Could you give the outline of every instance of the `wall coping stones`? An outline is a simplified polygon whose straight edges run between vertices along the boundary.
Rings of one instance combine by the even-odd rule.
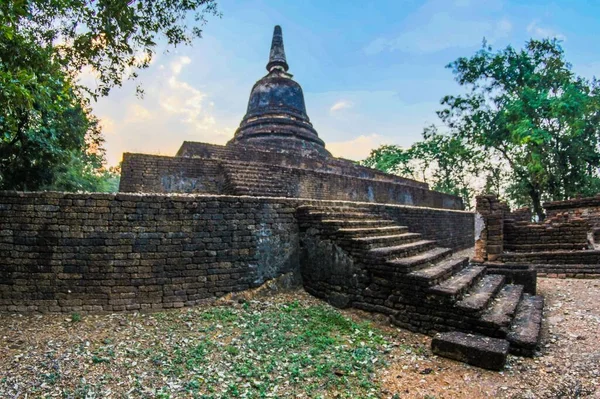
[[[125,201],[142,199],[144,201],[150,201],[150,199],[169,200],[179,202],[193,202],[196,198],[221,200],[230,201],[237,201],[240,199],[250,200],[250,202],[284,202],[296,205],[320,205],[336,207],[342,206],[355,207],[385,208],[427,210],[438,213],[474,214],[472,211],[418,206],[400,204],[368,202],[341,200],[322,200],[307,198],[299,198],[240,195],[242,196],[220,194],[186,193],[92,193],[77,193],[50,191],[34,191],[30,192],[12,191],[0,191],[0,197],[40,197],[60,199],[79,199],[116,200]]]

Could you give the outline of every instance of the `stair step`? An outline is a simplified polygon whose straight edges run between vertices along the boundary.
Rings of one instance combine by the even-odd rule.
[[[409,273],[407,277],[414,280],[418,285],[433,285],[448,277],[468,264],[468,257],[462,257],[464,258],[449,259]]]
[[[265,166],[264,164],[246,163],[232,163],[228,162],[223,164],[223,166],[229,169],[234,170],[251,170],[268,171],[269,167]]]
[[[314,217],[320,217],[328,219],[334,218],[338,218],[343,217],[341,218],[362,219],[373,219],[378,217],[368,213],[351,211],[347,212],[325,211],[309,211],[307,215]]]
[[[421,234],[415,233],[405,233],[401,234],[390,235],[380,236],[376,236],[360,237],[352,238],[351,240],[356,243],[362,244],[366,246],[370,249],[378,247],[387,246],[400,245],[398,244],[413,242],[418,239],[421,238]]]
[[[384,259],[388,260],[409,256],[418,252],[429,250],[435,243],[435,241],[429,240],[420,240],[413,242],[394,246],[377,248],[369,250],[367,253],[370,258]]]
[[[420,266],[421,266],[433,263],[451,254],[452,250],[448,248],[437,247],[422,253],[408,257],[397,259],[392,260],[387,262],[389,264],[394,266],[398,268],[408,269],[408,271],[411,271]]]
[[[463,269],[448,279],[437,285],[430,288],[428,292],[439,295],[456,297],[467,291],[481,277],[485,274],[486,268],[483,266],[470,266]]]
[[[461,301],[457,302],[456,306],[464,311],[475,312],[483,310],[502,287],[506,276],[494,274],[490,274],[483,277]]]
[[[387,226],[385,227],[378,227],[356,228],[342,228],[338,230],[338,233],[349,236],[353,237],[374,236],[382,236],[396,234],[402,234],[408,232],[408,228],[405,226]]]
[[[323,206],[305,205],[301,205],[296,209],[304,211],[317,211],[324,212],[322,211],[345,212],[371,212],[372,210],[371,208],[363,207],[336,206]]]
[[[533,356],[539,342],[543,313],[544,300],[543,297],[524,294],[522,299],[518,307],[509,332],[507,338],[511,344],[511,353],[528,356]]]
[[[240,183],[233,183],[232,185],[237,187],[244,188],[258,188],[262,187],[273,188],[277,188],[284,189],[285,187],[280,183],[271,183],[267,182],[257,183],[256,184],[247,182],[242,182]]]
[[[483,313],[480,319],[483,323],[498,328],[505,329],[510,325],[522,295],[523,291],[523,286],[519,285],[507,284],[500,291],[494,300],[488,305],[488,309]]]
[[[256,175],[248,176],[240,177],[242,176],[229,175],[229,181],[234,184],[254,183],[261,184],[281,184],[281,179],[276,177],[268,176],[270,177],[264,176],[260,176]]]
[[[254,187],[242,186],[236,185],[238,186],[234,186],[234,190],[240,191],[255,192],[262,191],[279,192],[283,193],[287,192],[287,190],[283,188],[279,187],[270,187],[264,186]]]
[[[322,223],[327,224],[331,224],[338,225],[346,227],[379,227],[388,226],[393,224],[396,222],[389,220],[385,220],[377,219],[371,220],[365,219],[355,220],[349,219],[351,220],[337,219],[327,219],[322,221]]]
[[[504,368],[510,345],[508,341],[503,339],[492,338],[475,334],[470,334],[455,331],[437,334],[433,339],[431,346],[434,354],[467,363],[474,366],[498,371]]]

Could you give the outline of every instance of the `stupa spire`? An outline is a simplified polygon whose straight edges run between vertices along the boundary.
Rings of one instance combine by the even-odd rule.
[[[274,29],[273,37],[272,42],[270,53],[269,61],[266,67],[269,72],[276,68],[285,70],[286,72],[289,68],[286,59],[283,41],[282,30],[280,26],[276,25]]]

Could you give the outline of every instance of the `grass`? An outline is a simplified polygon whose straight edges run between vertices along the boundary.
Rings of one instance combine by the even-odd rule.
[[[115,373],[115,378],[86,379],[67,392],[63,391],[63,396],[76,398],[94,395],[99,398],[109,389],[115,393],[114,384],[123,380],[123,369],[127,370],[127,381],[131,383],[126,392],[128,397],[146,397],[169,398],[187,397],[207,399],[308,397],[315,398],[337,397],[342,398],[361,398],[378,397],[379,387],[374,379],[375,368],[381,366],[387,342],[368,322],[356,323],[327,305],[310,305],[293,301],[280,303],[248,302],[236,307],[216,307],[175,312],[166,312],[145,316],[158,327],[139,332],[136,339],[128,342],[117,339],[102,339],[86,348],[78,349],[92,369],[99,367],[98,374]],[[57,379],[47,375],[46,379],[56,383]]]
[[[380,396],[380,388],[374,376],[376,369],[383,367],[390,346],[379,331],[366,322],[355,322],[328,305],[313,301],[280,299],[253,301],[225,306],[201,307],[147,314],[89,316],[82,319],[74,313],[63,329],[69,334],[49,331],[46,347],[36,352],[42,356],[42,360],[31,358],[28,375],[0,376],[0,395],[13,396],[27,392],[36,397],[92,398],[196,398],[209,399],[250,398],[374,398]]]
[[[385,341],[366,323],[358,324],[344,317],[337,311],[327,306],[303,306],[296,302],[275,305],[266,309],[258,309],[247,303],[238,308],[213,308],[202,312],[199,317],[198,333],[206,334],[202,339],[176,343],[172,348],[161,345],[154,347],[152,361],[159,366],[157,372],[178,382],[171,384],[180,387],[178,393],[200,398],[254,398],[295,396],[303,394],[309,397],[323,397],[334,391],[339,393],[339,397],[377,397],[378,388],[372,377],[376,364],[381,361],[381,351]],[[162,388],[159,396],[166,397],[167,392]]]

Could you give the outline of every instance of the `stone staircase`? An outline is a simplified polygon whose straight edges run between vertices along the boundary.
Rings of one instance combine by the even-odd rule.
[[[273,168],[266,164],[243,162],[222,162],[222,166],[225,170],[226,180],[224,190],[225,194],[238,195],[244,195],[268,197],[290,197],[289,189],[285,183],[288,180],[285,176],[285,171],[277,168]]]
[[[470,265],[467,257],[452,257],[452,249],[437,246],[435,241],[426,239],[393,221],[369,212],[367,208],[302,206],[298,210],[301,235],[303,277],[306,291],[340,306],[350,306],[364,310],[387,314],[395,325],[414,331],[432,335],[438,332],[457,331],[508,340],[511,353],[531,356],[536,349],[540,334],[543,305],[543,297],[525,294],[521,285],[506,284],[504,275],[488,274],[485,266]],[[332,252],[336,255],[327,257]]]

